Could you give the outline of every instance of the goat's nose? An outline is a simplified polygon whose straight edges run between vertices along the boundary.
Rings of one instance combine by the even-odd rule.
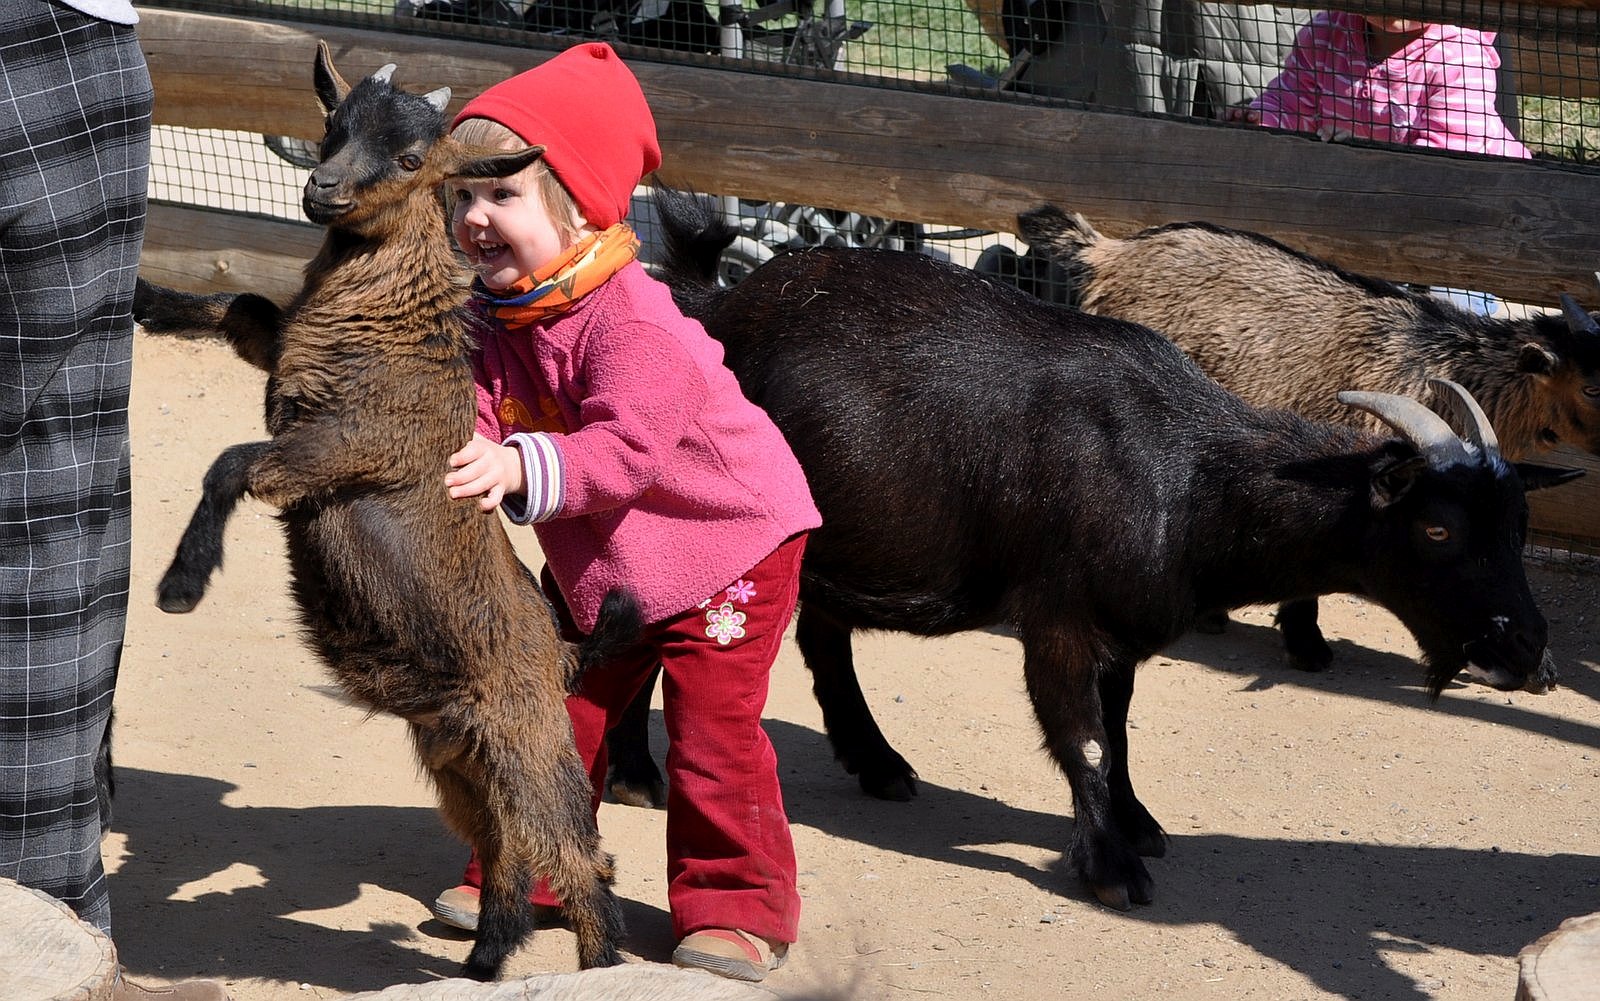
[[[338,184],[337,179],[331,173],[318,169],[312,172],[307,182],[308,186],[320,189],[326,189],[334,187]]]

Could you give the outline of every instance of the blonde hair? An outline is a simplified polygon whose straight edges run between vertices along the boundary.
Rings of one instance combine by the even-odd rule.
[[[573,197],[545,161],[541,158],[523,172],[531,171],[535,188],[559,236],[567,245],[576,242],[587,222]],[[451,131],[452,138],[466,145],[514,151],[528,148],[531,144],[501,123],[486,118],[472,117],[463,121]]]

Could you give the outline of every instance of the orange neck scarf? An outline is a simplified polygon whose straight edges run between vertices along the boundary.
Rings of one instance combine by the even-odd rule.
[[[628,226],[620,222],[603,231],[590,235],[557,256],[533,274],[520,279],[498,296],[486,294],[489,314],[511,329],[523,328],[567,310],[579,299],[599,286],[637,257],[640,246],[638,238]]]

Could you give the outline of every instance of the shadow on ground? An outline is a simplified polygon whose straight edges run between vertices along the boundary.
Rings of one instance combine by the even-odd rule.
[[[365,886],[375,886],[423,903],[431,901],[466,861],[465,849],[444,828],[433,808],[332,805],[294,809],[229,806],[224,799],[235,787],[211,778],[118,768],[115,830],[127,836],[124,859],[111,881],[114,941],[133,976],[251,978],[311,983],[353,993],[460,975],[459,964],[441,955],[436,939],[469,937],[430,918],[418,921],[419,906],[371,927],[331,929],[299,916],[352,903]],[[623,899],[625,921],[635,930],[668,924],[658,908]],[[237,866],[239,887],[192,896],[184,887]],[[661,962],[672,945],[634,935],[628,950]]]

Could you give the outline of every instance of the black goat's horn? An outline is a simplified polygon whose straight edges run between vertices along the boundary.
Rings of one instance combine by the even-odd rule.
[[[1341,391],[1336,395],[1339,402],[1358,408],[1379,418],[1413,443],[1433,467],[1440,468],[1454,464],[1474,464],[1475,460],[1461,439],[1444,419],[1415,399],[1394,394],[1353,391]]]
[[[376,82],[390,82],[393,74],[397,70],[397,65],[393,63],[389,63],[384,65],[370,75],[370,79]]]
[[[1600,327],[1590,313],[1582,308],[1573,298],[1565,293],[1560,293],[1560,300],[1563,313],[1570,331],[1574,334],[1579,334],[1600,332]]]
[[[443,113],[451,97],[451,89],[447,86],[438,88],[423,95],[425,100],[438,111]]]
[[[1482,408],[1467,390],[1456,382],[1440,378],[1428,380],[1429,385],[1451,410],[1466,433],[1467,438],[1480,452],[1486,461],[1493,462],[1499,458],[1500,452],[1496,433]]]

